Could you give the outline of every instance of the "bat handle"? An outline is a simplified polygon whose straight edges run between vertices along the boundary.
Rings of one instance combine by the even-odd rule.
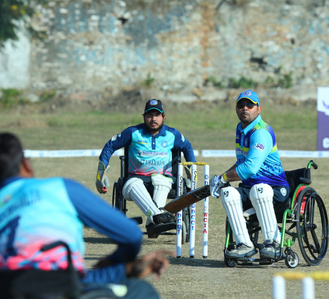
[[[104,192],[107,192],[107,189],[105,185],[102,189]]]

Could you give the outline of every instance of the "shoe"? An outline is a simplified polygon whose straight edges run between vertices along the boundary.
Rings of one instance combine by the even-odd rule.
[[[156,233],[155,232],[155,224],[153,223],[151,223],[145,226],[146,228],[147,234],[149,239],[150,238],[156,238],[160,235]]]
[[[172,213],[168,212],[163,212],[165,213],[158,214],[153,216],[153,220],[156,225],[166,223],[175,222],[176,218]]]
[[[235,249],[231,250],[226,252],[225,257],[228,258],[239,258],[250,257],[256,254],[257,252],[257,251],[253,245],[252,246],[248,246],[242,243],[239,243],[236,247]]]
[[[266,240],[263,245],[263,246],[260,250],[260,258],[263,259],[277,259],[280,255],[280,244],[272,240]]]

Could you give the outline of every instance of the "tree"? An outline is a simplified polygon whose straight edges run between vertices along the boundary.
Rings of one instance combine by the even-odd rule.
[[[4,47],[4,43],[8,40],[17,41],[18,39],[17,35],[21,23],[27,28],[32,35],[39,37],[41,37],[40,32],[38,35],[33,29],[30,24],[30,20],[36,12],[36,6],[41,4],[42,5],[47,5],[48,0],[0,0],[0,49]]]

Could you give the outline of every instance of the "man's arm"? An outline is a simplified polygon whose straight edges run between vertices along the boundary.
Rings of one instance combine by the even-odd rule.
[[[174,129],[175,140],[174,147],[175,148],[183,152],[185,160],[188,162],[196,162],[196,161],[193,149],[191,143],[186,139],[184,135],[181,134],[178,130]]]
[[[64,179],[69,197],[77,212],[79,218],[84,224],[109,237],[118,243],[118,247],[117,250],[107,257],[110,264],[126,263],[135,259],[141,247],[142,241],[142,232],[134,221],[125,217],[125,215],[113,208],[99,197],[80,184],[74,181],[68,179]]]

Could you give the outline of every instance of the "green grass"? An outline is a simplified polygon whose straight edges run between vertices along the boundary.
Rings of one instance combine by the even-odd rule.
[[[120,132],[125,128],[143,122],[141,112],[131,114],[123,113],[111,113],[99,111],[92,111],[83,113],[75,113],[67,112],[60,114],[27,114],[29,115],[0,112],[0,121],[1,131],[10,131],[18,135],[23,141],[25,148],[45,150],[68,149],[100,149],[114,135]],[[179,130],[192,144],[195,150],[210,149],[234,149],[235,131],[238,120],[235,112],[234,103],[223,102],[216,105],[201,104],[194,109],[186,110],[179,107],[166,115],[166,124]],[[317,113],[315,104],[311,105],[301,104],[297,106],[293,105],[281,105],[264,102],[262,116],[265,121],[272,126],[276,134],[279,150],[316,150],[317,122]]]

